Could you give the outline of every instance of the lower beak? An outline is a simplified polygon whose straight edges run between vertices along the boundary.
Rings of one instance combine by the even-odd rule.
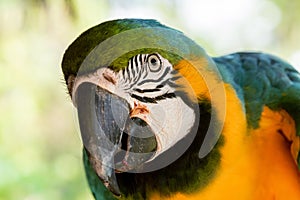
[[[119,196],[121,192],[118,185],[115,172],[123,172],[135,170],[152,157],[157,149],[157,144],[155,135],[149,125],[144,121],[142,119],[129,117],[130,110],[129,105],[126,100],[115,95],[91,83],[82,83],[78,88],[75,95],[81,134],[82,139],[84,146],[88,153],[89,161],[97,174],[106,187],[114,194]]]

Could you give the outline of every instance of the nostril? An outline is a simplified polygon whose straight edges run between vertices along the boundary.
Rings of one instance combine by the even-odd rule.
[[[114,85],[116,84],[116,80],[115,80],[114,76],[111,75],[113,74],[105,73],[104,71],[103,76],[103,78]]]

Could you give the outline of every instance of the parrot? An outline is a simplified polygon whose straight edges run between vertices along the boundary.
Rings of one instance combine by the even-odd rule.
[[[300,196],[300,75],[294,67],[286,61],[274,55],[257,51],[237,52],[222,56],[209,56],[203,48],[180,31],[163,24],[153,19],[135,19],[127,18],[106,21],[85,31],[67,47],[62,59],[62,70],[67,89],[73,104],[76,109],[83,147],[83,164],[88,184],[95,200],[144,200],[213,200],[217,199],[248,200],[258,199],[299,200]]]

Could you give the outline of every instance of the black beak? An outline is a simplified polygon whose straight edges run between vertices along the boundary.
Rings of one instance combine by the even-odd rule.
[[[91,83],[82,83],[78,88],[75,95],[78,114],[81,134],[84,146],[88,153],[89,161],[97,174],[106,187],[115,195],[120,196],[121,193],[117,181],[115,172],[125,172],[137,170],[139,167],[153,156],[157,148],[156,138],[153,132],[147,123],[141,119],[129,117],[130,110],[129,105],[126,100],[115,95]]]

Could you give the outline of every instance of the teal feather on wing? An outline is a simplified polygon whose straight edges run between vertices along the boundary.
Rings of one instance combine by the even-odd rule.
[[[300,135],[300,75],[291,65],[277,57],[268,54],[260,53],[237,53],[215,58],[214,59],[220,71],[225,82],[227,82],[234,86],[240,98],[245,104],[248,122],[252,128],[257,128],[263,106],[265,105],[274,110],[284,109],[295,119],[297,126],[297,135]]]

